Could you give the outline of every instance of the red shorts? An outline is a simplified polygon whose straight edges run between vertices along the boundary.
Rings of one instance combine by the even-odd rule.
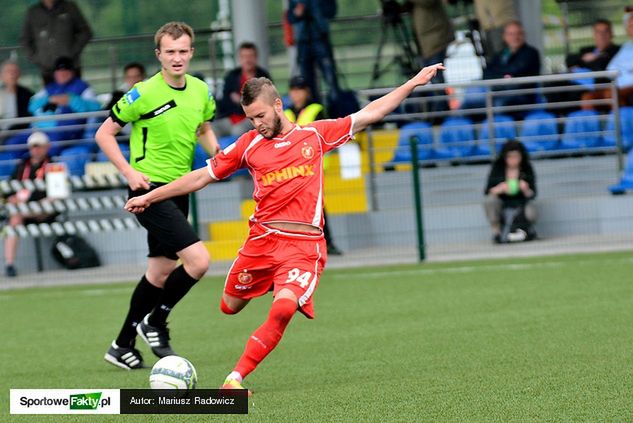
[[[282,288],[287,288],[293,291],[298,299],[300,310],[307,318],[314,319],[312,296],[318,285],[321,274],[327,259],[326,243],[322,234],[317,235],[300,232],[288,232],[270,228],[258,223],[253,223],[250,230],[249,237],[239,251],[238,256],[231,267],[225,283],[224,292],[231,296],[247,300],[264,295],[271,290],[275,296]]]

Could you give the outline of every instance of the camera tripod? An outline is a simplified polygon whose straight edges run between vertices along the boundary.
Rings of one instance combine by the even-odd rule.
[[[403,76],[410,77],[414,75],[418,67],[418,56],[416,53],[417,46],[412,40],[409,29],[402,18],[401,13],[400,6],[396,0],[389,0],[387,1],[382,1],[382,11],[381,30],[379,42],[375,57],[370,85],[373,89],[377,80],[394,65],[398,65]],[[381,67],[381,61],[383,49],[387,41],[390,33],[399,50],[391,61],[385,66]]]

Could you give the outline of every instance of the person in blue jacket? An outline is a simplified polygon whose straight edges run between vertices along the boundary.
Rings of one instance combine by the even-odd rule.
[[[29,112],[35,116],[58,115],[71,113],[88,112],[100,110],[100,104],[97,100],[94,92],[88,84],[77,76],[72,58],[67,57],[61,57],[56,60],[54,67],[53,80],[32,97],[29,103]],[[84,138],[86,119],[72,119],[70,120],[50,120],[35,122],[33,126],[40,129],[45,129],[49,138],[53,142],[49,155],[56,155],[60,150],[60,146],[54,146],[54,141],[77,140]]]

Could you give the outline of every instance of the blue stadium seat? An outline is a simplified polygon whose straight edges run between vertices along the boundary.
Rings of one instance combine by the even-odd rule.
[[[17,160],[14,156],[14,154],[5,152],[0,152],[0,179],[8,179],[12,175],[15,170],[17,164]]]
[[[593,91],[595,88],[594,84],[595,82],[594,78],[587,78],[582,76],[581,74],[591,72],[591,69],[586,68],[582,67],[574,67],[571,72],[573,73],[579,74],[577,78],[571,81],[576,84],[584,86],[588,90]]]
[[[418,152],[418,160],[425,160],[445,159],[455,157],[452,153],[444,149],[435,149],[433,146],[433,134],[432,127],[429,123],[423,122],[413,122],[400,127],[398,145],[392,162],[397,163],[409,163],[412,159],[410,141],[412,137],[417,140]]]
[[[11,157],[17,159],[24,157],[27,153],[28,148],[27,143],[29,133],[21,133],[9,137],[5,140],[3,144],[10,148],[3,153],[7,154],[3,157]]]
[[[412,157],[410,145],[410,140],[413,136],[417,140],[418,154],[419,160],[429,160],[433,159],[433,135],[431,125],[425,122],[415,122],[404,125],[400,128],[397,148],[392,162],[411,162]]]
[[[128,144],[119,144],[119,147],[125,158],[129,161],[130,157],[130,149]],[[106,162],[110,160],[108,158],[103,151],[99,150],[97,153],[95,160],[97,162]]]
[[[521,129],[519,137],[529,152],[553,150],[557,148],[559,140],[559,133],[555,115],[545,111],[536,111],[530,113],[526,116]]]
[[[442,124],[440,130],[440,143],[455,157],[465,157],[471,155],[475,152],[476,145],[473,126],[473,122],[469,119],[461,117],[448,117]]]
[[[197,143],[194,154],[194,159],[192,165],[192,170],[194,170],[202,168],[206,166],[206,161],[209,157],[209,154],[198,144]]]
[[[627,154],[627,161],[624,174],[621,179],[619,183],[615,185],[609,186],[609,190],[613,194],[619,194],[623,193],[628,190],[633,190],[633,149]]]
[[[559,148],[564,149],[580,149],[598,147],[601,143],[601,126],[599,113],[592,110],[579,110],[570,113],[566,119],[561,142]]]
[[[77,176],[83,176],[85,173],[85,164],[92,159],[93,154],[91,145],[78,145],[76,146],[72,146],[65,149],[61,152],[57,158],[58,162],[66,163],[70,175]]]
[[[460,109],[465,110],[463,109],[485,108],[486,106],[485,102],[486,94],[489,90],[489,88],[480,86],[473,86],[469,87],[465,87],[464,94]]]
[[[493,122],[494,138],[494,142],[496,146],[496,150],[499,151],[504,143],[508,140],[517,138],[516,128],[514,119],[511,116],[500,114],[494,116]],[[490,155],[489,124],[489,120],[485,119],[482,124],[479,134],[477,149],[479,153],[478,155]]]
[[[224,136],[218,139],[221,149],[224,149],[234,143],[239,138],[238,136],[228,135],[229,136]]]
[[[629,150],[633,144],[633,106],[620,107],[620,119],[622,142],[625,150]],[[615,121],[613,111],[609,115],[605,129],[605,135],[603,139],[604,146],[616,146],[615,129]]]

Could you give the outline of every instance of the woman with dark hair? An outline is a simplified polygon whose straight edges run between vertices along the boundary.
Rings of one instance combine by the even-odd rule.
[[[502,234],[502,214],[504,209],[522,210],[525,218],[531,226],[536,220],[537,214],[535,206],[531,201],[536,195],[536,179],[534,171],[530,163],[529,155],[525,147],[519,140],[509,140],[503,146],[500,154],[493,164],[487,182],[484,194],[486,195],[484,206],[487,218],[490,223],[493,234],[493,241],[499,243],[508,241]],[[533,238],[536,234],[532,232],[525,235]]]

